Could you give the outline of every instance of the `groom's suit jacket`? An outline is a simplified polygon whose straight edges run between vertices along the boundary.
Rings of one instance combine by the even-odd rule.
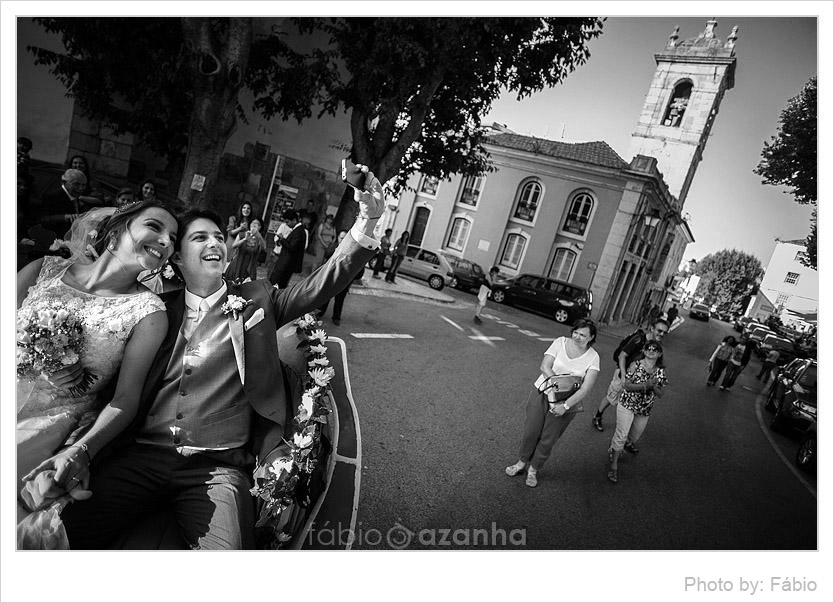
[[[254,412],[255,422],[250,443],[250,451],[261,462],[275,446],[281,443],[285,428],[293,413],[289,389],[291,385],[287,369],[279,359],[276,331],[289,322],[321,306],[327,300],[345,288],[375,253],[375,249],[363,247],[349,234],[344,239],[331,259],[307,278],[290,287],[278,291],[266,279],[236,285],[227,281],[227,295],[235,295],[251,301],[236,319],[229,313],[228,322],[237,365],[246,396]],[[185,315],[185,290],[181,289],[160,295],[167,305],[169,325],[166,337],[152,364],[141,398],[137,416],[125,434],[131,440],[141,428],[159,390]]]

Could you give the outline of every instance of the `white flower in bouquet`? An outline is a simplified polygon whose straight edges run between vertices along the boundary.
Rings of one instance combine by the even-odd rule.
[[[321,329],[315,329],[308,337],[308,341],[318,341],[322,344],[327,341],[327,336],[325,331]]]
[[[271,465],[269,469],[276,477],[280,478],[283,472],[290,473],[292,472],[293,465],[293,461],[291,457],[287,456],[276,459]]]
[[[313,436],[308,433],[295,433],[293,439],[293,443],[297,449],[304,449],[308,448],[312,445],[313,441]]]
[[[309,371],[309,374],[315,382],[318,385],[323,387],[327,385],[331,379],[335,376],[335,370],[331,367],[324,368],[315,368]]]
[[[325,357],[316,357],[309,361],[308,364],[309,367],[319,367],[319,366],[323,367],[329,365],[329,359]]]

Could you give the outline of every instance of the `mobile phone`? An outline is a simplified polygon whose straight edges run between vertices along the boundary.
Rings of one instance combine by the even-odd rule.
[[[350,160],[345,158],[341,163],[341,177],[344,182],[355,189],[362,191],[364,188],[366,175],[355,165]]]

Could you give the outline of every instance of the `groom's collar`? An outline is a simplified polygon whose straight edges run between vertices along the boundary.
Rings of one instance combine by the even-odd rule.
[[[185,291],[185,305],[194,312],[199,308],[200,302],[204,298],[211,309],[218,301],[226,295],[227,286],[224,280],[221,286],[218,290],[207,297],[203,298],[193,293],[186,288]]]

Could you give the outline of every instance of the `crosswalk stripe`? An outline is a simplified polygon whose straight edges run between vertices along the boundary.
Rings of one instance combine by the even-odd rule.
[[[472,335],[468,338],[479,341],[503,341],[506,339],[502,337],[489,336],[477,335]]]
[[[366,339],[413,339],[413,336],[408,334],[384,333],[351,333],[351,336],[355,338]]]
[[[439,317],[441,318],[456,328],[461,331],[464,331],[463,327],[462,327],[450,319],[442,315]]]

